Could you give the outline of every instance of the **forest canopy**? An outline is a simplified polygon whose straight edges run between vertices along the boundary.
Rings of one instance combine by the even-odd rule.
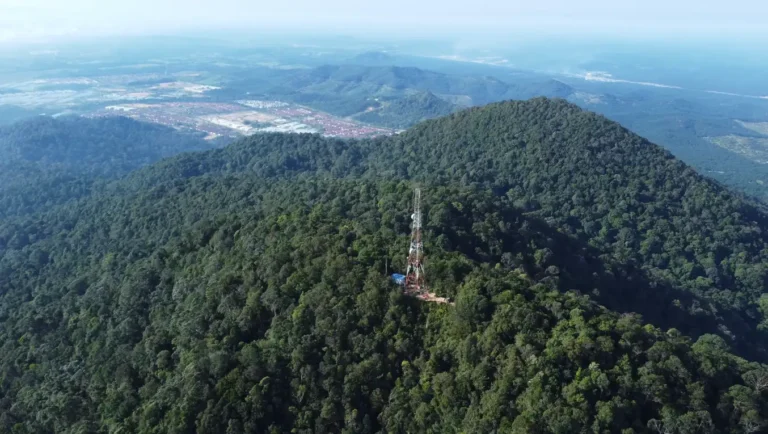
[[[537,99],[468,110],[419,125],[394,137],[357,141],[327,139],[314,135],[258,134],[222,149],[175,156],[98,187],[85,197],[29,215],[0,219],[0,430],[20,433],[57,432],[347,432],[736,433],[765,431],[768,411],[768,324],[766,214],[762,208],[700,176],[665,151],[612,122],[560,100]],[[403,268],[408,242],[411,191],[416,183],[424,189],[426,267],[432,289],[455,300],[455,306],[424,303],[405,296],[386,273]]]

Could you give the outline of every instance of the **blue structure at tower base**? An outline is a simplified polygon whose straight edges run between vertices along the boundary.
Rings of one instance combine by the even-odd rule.
[[[405,275],[394,273],[391,277],[394,282],[399,285],[404,286],[405,284],[406,277]]]

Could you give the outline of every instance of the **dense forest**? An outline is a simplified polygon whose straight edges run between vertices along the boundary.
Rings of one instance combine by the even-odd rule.
[[[203,140],[198,136],[179,132],[170,128],[119,117],[89,119],[81,117],[62,117],[56,118],[39,116],[0,128],[0,217],[26,213],[89,194],[94,185],[106,179],[116,178],[140,167],[183,152],[206,150],[214,148],[213,144]]]
[[[768,412],[768,298],[763,293],[768,276],[765,210],[700,176],[665,151],[612,122],[560,100],[536,99],[467,110],[419,125],[395,137],[346,142],[312,135],[256,135],[219,150],[175,156],[103,185],[85,198],[34,214],[0,219],[0,430],[19,433],[159,432],[293,432],[726,433],[765,432]],[[402,295],[386,274],[404,267],[412,185],[424,187],[426,269],[432,289],[455,300],[455,306],[426,304]]]
[[[634,92],[603,99],[603,103],[585,105],[590,109],[603,114],[644,137],[667,148],[678,158],[693,166],[700,172],[763,201],[768,203],[768,167],[748,158],[743,154],[731,151],[714,144],[708,139],[714,137],[737,136],[743,138],[761,138],[765,136],[744,127],[736,120],[755,120],[768,119],[768,104],[758,101],[754,103],[734,104],[715,95],[694,98],[690,95],[654,91]]]

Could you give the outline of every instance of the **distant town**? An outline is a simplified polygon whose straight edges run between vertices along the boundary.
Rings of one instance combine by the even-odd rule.
[[[208,140],[224,136],[233,137],[265,132],[317,133],[328,137],[351,138],[362,138],[393,134],[394,130],[366,125],[301,106],[278,101],[245,100],[232,103],[192,102],[134,103],[107,106],[88,115],[90,117],[123,116],[143,121],[156,123],[184,130],[195,130],[205,133]]]
[[[263,132],[315,133],[330,137],[349,138],[362,138],[395,134],[394,130],[365,124],[336,116],[300,105],[274,100],[246,100],[214,102],[207,98],[207,93],[221,88],[213,85],[192,82],[200,79],[199,73],[187,72],[166,76],[158,74],[124,74],[97,76],[90,78],[68,78],[31,80],[0,85],[0,104],[10,104],[29,109],[36,109],[40,107],[58,107],[57,114],[79,114],[89,117],[124,116],[138,120],[156,123],[182,130],[193,130],[205,133],[207,139],[212,140],[221,137],[236,137]]]

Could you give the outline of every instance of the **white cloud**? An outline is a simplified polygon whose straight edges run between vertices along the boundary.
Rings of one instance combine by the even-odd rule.
[[[667,85],[658,83],[648,82],[633,81],[621,79],[614,78],[611,74],[603,72],[588,72],[580,77],[588,81],[608,82],[613,83],[622,83],[639,85],[646,86],[662,88],[679,89],[683,89],[678,86]]]

